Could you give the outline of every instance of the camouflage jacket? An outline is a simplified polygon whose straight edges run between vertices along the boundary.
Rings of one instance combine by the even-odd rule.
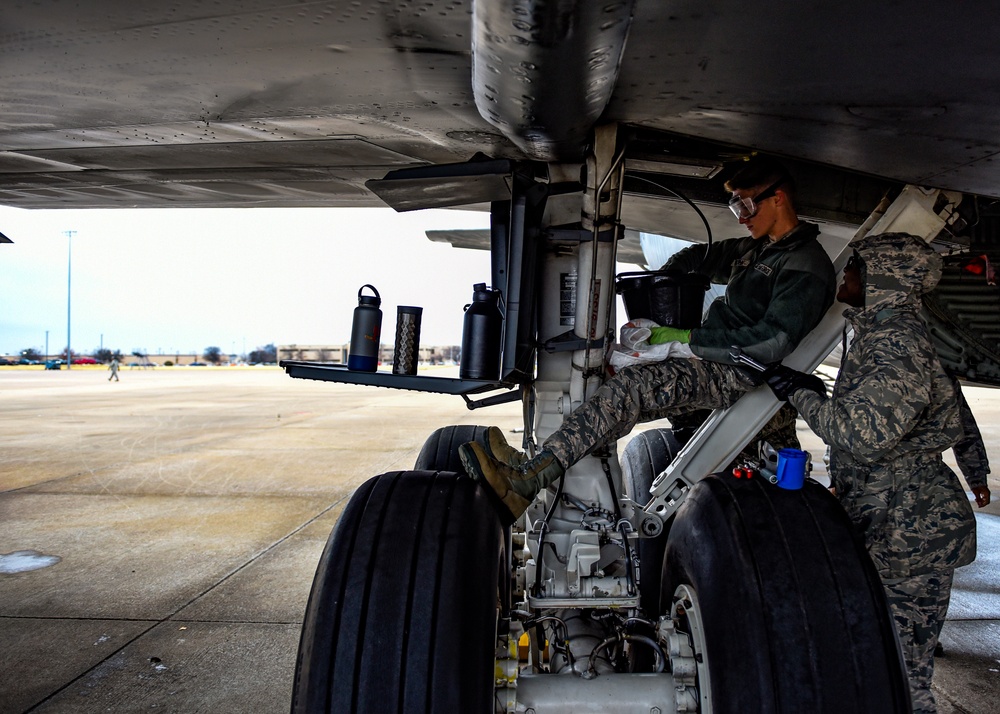
[[[844,311],[856,335],[843,361],[831,398],[826,398],[808,390],[798,390],[789,399],[808,424],[831,448],[831,480],[837,494],[852,520],[862,529],[872,558],[883,579],[902,578],[966,564],[975,559],[975,522],[970,503],[954,472],[942,461],[941,454],[961,437],[956,397],[950,381],[941,366],[919,312],[919,294],[934,287],[941,274],[941,258],[921,240],[905,234],[884,234],[863,239],[855,248],[864,262],[865,307]]]
[[[663,267],[706,274],[712,282],[727,285],[725,296],[713,302],[703,325],[692,333],[690,345],[695,355],[707,360],[732,364],[730,348],[737,345],[756,359],[766,363],[778,362],[793,351],[803,337],[815,327],[833,302],[836,285],[836,276],[830,259],[817,240],[819,229],[815,224],[803,222],[779,241],[756,240],[751,237],[719,241],[711,245],[693,245],[675,254]]]
[[[982,436],[975,418],[965,398],[958,381],[952,378],[958,400],[960,420],[964,435],[953,447],[953,452],[957,463],[969,487],[973,488],[987,486],[987,476],[990,472],[988,458]]]

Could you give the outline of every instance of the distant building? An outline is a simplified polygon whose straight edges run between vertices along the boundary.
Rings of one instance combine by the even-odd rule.
[[[159,353],[147,356],[150,364],[156,366],[188,366],[192,364],[207,364],[203,355],[194,353]],[[122,366],[142,366],[143,359],[132,355],[126,355],[121,358]],[[220,364],[230,364],[238,361],[238,356],[222,353],[220,355],[221,360]]]
[[[346,364],[349,356],[349,345],[278,345],[277,350],[277,358],[279,362],[284,360],[326,362],[336,364]],[[419,351],[419,363],[424,364],[444,364],[456,362],[460,355],[460,347],[451,345],[449,346],[420,346]],[[384,343],[380,347],[380,364],[390,366],[393,362],[393,345]]]
[[[283,360],[325,362],[339,364],[346,364],[348,353],[348,345],[278,345],[277,350],[277,358],[279,362]]]

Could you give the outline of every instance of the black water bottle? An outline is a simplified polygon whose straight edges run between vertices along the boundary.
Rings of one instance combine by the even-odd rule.
[[[352,332],[349,349],[348,370],[373,372],[377,370],[379,356],[382,313],[380,309],[381,300],[378,292],[371,284],[365,284],[358,291],[358,307],[354,309]],[[362,295],[365,288],[369,288],[375,296]]]
[[[498,380],[500,376],[503,321],[503,315],[500,308],[500,291],[488,289],[485,283],[474,284],[473,302],[465,308],[460,369],[460,379]]]

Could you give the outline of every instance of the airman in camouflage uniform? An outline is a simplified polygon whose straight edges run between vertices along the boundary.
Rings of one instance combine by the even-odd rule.
[[[830,259],[817,240],[818,226],[799,221],[794,205],[794,185],[784,166],[756,156],[727,183],[733,194],[730,206],[751,234],[747,237],[688,247],[672,257],[665,267],[708,275],[713,282],[727,285],[726,295],[712,304],[702,327],[689,331],[665,327],[669,340],[686,343],[692,358],[669,358],[661,362],[625,367],[563,421],[562,426],[546,439],[538,456],[528,459],[508,446],[499,430],[489,430],[486,447],[474,442],[460,446],[459,453],[468,475],[486,484],[502,503],[500,514],[509,521],[524,513],[534,496],[590,452],[629,433],[639,421],[658,419],[691,409],[728,407],[756,384],[755,379],[733,362],[729,352],[734,344],[763,363],[780,362],[816,326],[832,303],[837,281]]]
[[[939,624],[947,608],[954,569],[976,558],[975,523],[971,507],[955,473],[948,468],[940,455],[962,436],[954,388],[941,366],[925,326],[919,316],[920,296],[934,287],[941,276],[941,259],[922,239],[903,233],[888,233],[865,238],[856,245],[837,298],[851,306],[845,313],[856,335],[843,361],[831,398],[820,395],[807,376],[779,367],[786,374],[767,377],[778,398],[787,398],[813,430],[831,447],[831,485],[853,521],[864,534],[867,548],[883,582],[892,609],[908,671],[914,712],[936,712],[930,686]]]

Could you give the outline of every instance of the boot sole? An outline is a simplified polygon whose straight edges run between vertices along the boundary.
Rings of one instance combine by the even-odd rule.
[[[480,470],[478,460],[469,444],[463,444],[458,448],[459,457],[467,474],[480,488],[484,492],[500,519],[504,527],[510,527],[516,522],[517,518],[490,485]]]

